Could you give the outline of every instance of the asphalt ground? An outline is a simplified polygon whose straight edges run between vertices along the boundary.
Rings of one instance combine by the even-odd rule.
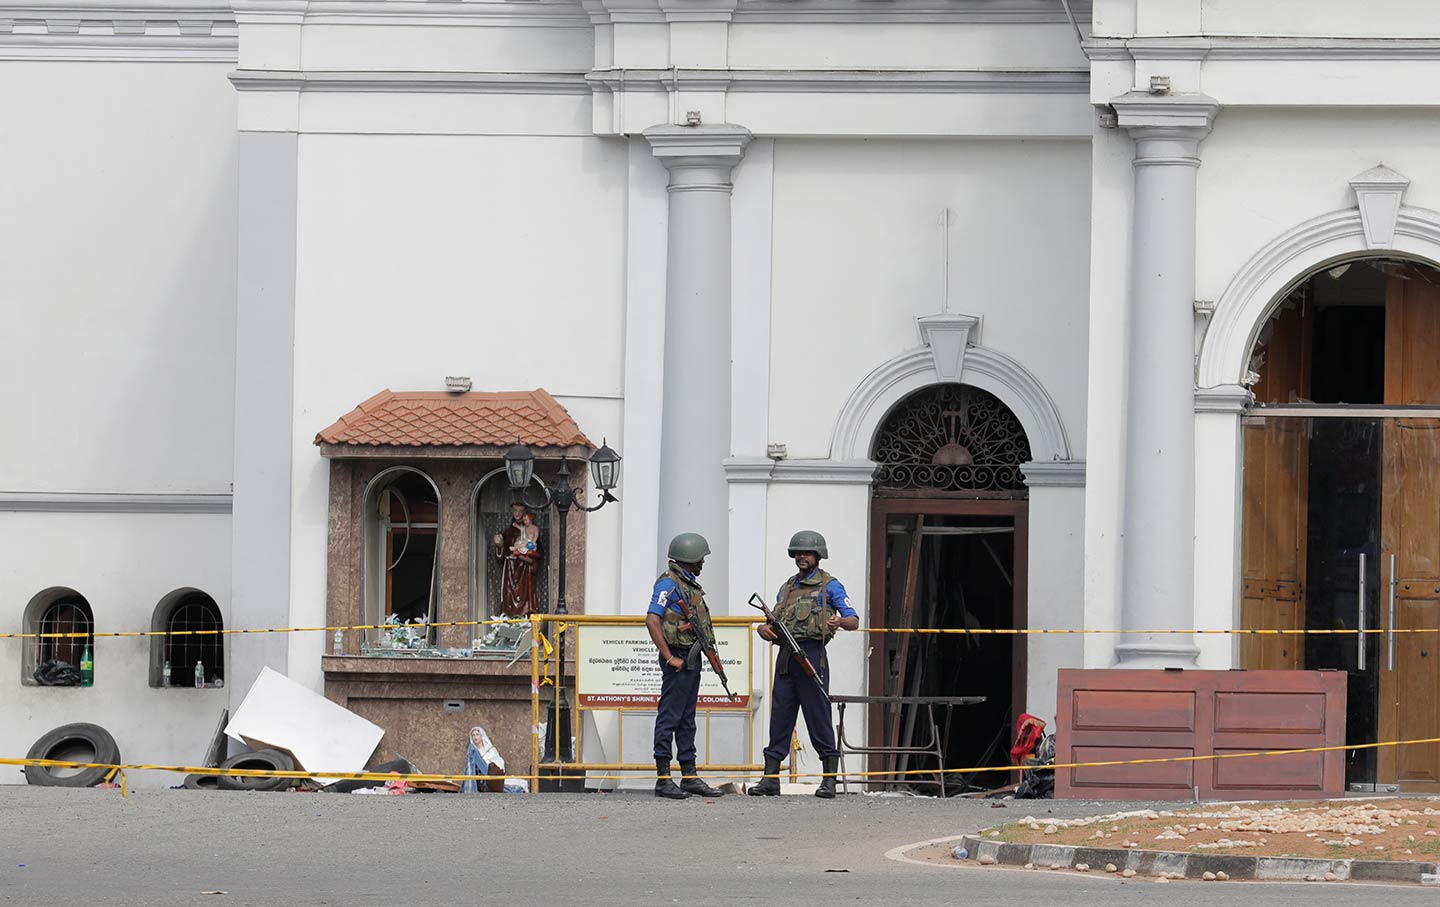
[[[0,903],[31,905],[205,905],[209,907],[292,905],[705,905],[1050,905],[1086,907],[1237,905],[1387,905],[1440,905],[1437,889],[1340,883],[1158,883],[1147,880],[959,865],[913,865],[885,856],[895,848],[1030,815],[1078,816],[1155,805],[1012,800],[1003,811],[986,802],[850,795],[828,803],[808,796],[661,801],[643,794],[525,795],[414,794],[401,796],[163,791],[71,790],[0,786]]]

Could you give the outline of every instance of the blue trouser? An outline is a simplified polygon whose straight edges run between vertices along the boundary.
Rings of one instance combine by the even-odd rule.
[[[798,712],[803,711],[814,753],[821,758],[838,757],[830,705],[812,678],[782,650],[777,660],[770,716],[770,742],[763,752],[767,760],[780,762],[789,754]],[[801,648],[817,670],[820,681],[828,692],[828,664],[825,659],[825,644],[819,639],[800,639]]]
[[[691,669],[688,660],[685,668],[675,670],[661,658],[662,682],[654,735],[654,755],[656,760],[672,758],[671,742],[673,737],[676,758],[682,763],[693,763],[696,758],[696,706],[701,674],[698,663]],[[673,649],[674,655],[685,659],[687,653]]]

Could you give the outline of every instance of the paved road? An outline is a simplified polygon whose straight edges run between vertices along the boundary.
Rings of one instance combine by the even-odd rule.
[[[547,905],[843,905],[1042,905],[1100,907],[1155,904],[1163,896],[1165,907],[1375,904],[1436,907],[1436,889],[1370,887],[1347,884],[1157,883],[1005,869],[915,866],[884,858],[885,851],[900,845],[969,831],[1022,814],[1093,815],[1094,804],[1013,803],[1003,812],[984,802],[850,796],[828,803],[808,797],[667,802],[636,794],[511,796],[267,794],[176,791],[140,791],[123,800],[112,790],[61,790],[0,786],[0,903],[46,906],[63,904],[237,907],[244,905]],[[201,896],[203,890],[225,890],[224,896]]]

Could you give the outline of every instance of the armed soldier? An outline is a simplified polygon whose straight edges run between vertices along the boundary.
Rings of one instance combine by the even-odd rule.
[[[819,561],[829,555],[826,541],[819,532],[803,530],[793,535],[787,548],[799,571],[781,586],[773,612],[766,612],[781,629],[777,631],[770,621],[757,627],[758,635],[773,643],[793,638],[800,650],[796,656],[783,644],[776,661],[770,717],[770,742],[763,752],[766,777],[748,791],[753,796],[779,795],[779,767],[789,748],[798,712],[803,711],[813,748],[820,757],[825,775],[814,795],[827,799],[834,798],[839,759],[828,693],[828,666],[824,649],[839,628],[851,631],[859,628],[859,618],[851,606],[843,584],[819,567]]]
[[[657,772],[656,797],[686,800],[691,794],[708,797],[720,796],[723,792],[703,782],[696,773],[696,706],[701,677],[700,648],[694,625],[698,625],[704,638],[713,640],[713,629],[698,578],[710,549],[707,540],[697,533],[680,533],[670,543],[668,550],[669,569],[656,580],[646,618],[647,631],[659,652],[662,671],[661,694],[655,726],[654,753]],[[679,786],[671,778],[672,738],[683,775]]]

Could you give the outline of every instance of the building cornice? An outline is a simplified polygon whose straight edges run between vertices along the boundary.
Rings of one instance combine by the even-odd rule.
[[[1197,388],[1194,393],[1194,409],[1196,413],[1241,414],[1254,400],[1254,394],[1243,385],[1220,385],[1215,387]]]
[[[961,94],[1086,94],[1089,89],[1089,72],[1082,70],[1017,71],[997,70],[767,70],[723,69],[615,69],[592,71],[584,77],[592,86],[602,90],[699,90],[745,92]]]
[[[519,73],[497,72],[456,73],[434,72],[356,72],[249,70],[237,70],[229,75],[237,91],[303,91],[385,93],[389,92],[457,94],[528,94],[588,95],[592,93],[582,73]]]
[[[722,462],[727,482],[733,484],[756,483],[765,484],[771,480],[776,461],[767,457],[731,457]]]
[[[83,492],[0,492],[0,512],[69,513],[142,513],[147,514],[190,513],[229,514],[232,509],[232,494],[91,493]]]
[[[1086,483],[1086,462],[1082,460],[1070,460],[1066,461],[1033,461],[1021,464],[1020,468],[1024,476],[1026,485],[1031,488],[1042,487],[1084,487]]]
[[[788,459],[775,461],[770,481],[776,483],[858,485],[872,485],[876,464],[869,460],[840,460],[826,458],[822,459]]]
[[[118,2],[87,0],[83,3],[52,2],[0,7],[0,60],[111,62],[236,62],[238,50],[236,19],[229,5],[188,0],[125,0]]]
[[[1196,36],[1192,37],[1120,38],[1090,38],[1083,44],[1087,56],[1093,61],[1224,60],[1279,61],[1321,61],[1440,60],[1440,40],[1428,38],[1307,38]]]
[[[948,0],[890,0],[882,4],[869,0],[741,0],[732,19],[737,23],[814,24],[1043,24],[1070,25],[1062,5],[1052,0],[992,0],[983,3]],[[1071,0],[1070,7],[1081,21],[1090,22],[1092,6],[1091,0]]]

